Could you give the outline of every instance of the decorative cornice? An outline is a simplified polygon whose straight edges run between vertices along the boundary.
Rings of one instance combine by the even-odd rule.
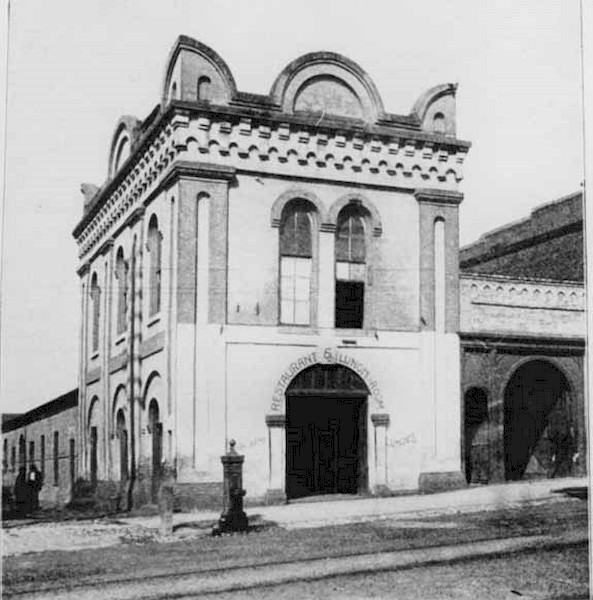
[[[452,205],[457,206],[463,201],[463,193],[451,190],[444,190],[432,188],[417,188],[414,193],[414,195],[419,203],[424,203],[442,205]]]
[[[377,186],[392,189],[416,190],[419,201],[454,204],[461,201],[462,195],[452,190],[462,178],[462,167],[468,147],[454,138],[423,133],[420,137],[392,130],[389,137],[376,135],[367,129],[357,130],[351,123],[338,129],[329,127],[301,126],[293,119],[252,118],[243,109],[241,118],[224,117],[209,107],[190,106],[182,111],[176,102],[151,124],[149,137],[145,134],[122,170],[98,194],[73,233],[78,241],[80,259],[86,259],[103,239],[119,230],[136,206],[148,203],[159,193],[181,177],[188,177],[232,181],[237,173],[261,172],[271,176],[296,179],[314,176],[325,181],[342,181],[351,186]],[[426,189],[418,185],[423,182],[446,190]]]
[[[549,354],[551,350],[556,353],[562,353],[574,355],[584,355],[586,340],[585,336],[573,337],[568,337],[561,335],[524,335],[507,332],[461,332],[459,333],[462,349],[472,350],[480,352],[487,352],[493,349],[510,351],[520,353],[535,354],[538,350],[543,354]]]

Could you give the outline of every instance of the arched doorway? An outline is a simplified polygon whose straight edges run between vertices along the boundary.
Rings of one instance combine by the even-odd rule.
[[[123,409],[120,408],[117,412],[116,421],[116,437],[118,442],[119,466],[120,481],[124,481],[128,479],[128,431],[127,431]]]
[[[153,398],[149,403],[148,418],[151,437],[151,461],[152,465],[151,474],[151,491],[152,501],[155,502],[158,500],[158,492],[160,484],[162,449],[162,424],[159,419],[159,408],[157,400]]]
[[[467,391],[464,398],[465,416],[465,471],[467,483],[487,483],[489,479],[489,433],[488,410],[488,397],[486,391],[480,388],[474,387]]]
[[[505,479],[510,480],[526,478],[566,476],[570,474],[572,469],[572,460],[577,444],[572,414],[570,388],[566,378],[560,370],[546,360],[532,360],[520,366],[512,376],[505,389],[504,402]]]
[[[342,493],[353,494],[365,491],[368,485],[367,448],[367,409],[368,388],[360,377],[348,368],[338,365],[315,365],[299,373],[287,388],[286,395],[286,492],[288,500],[309,495]]]

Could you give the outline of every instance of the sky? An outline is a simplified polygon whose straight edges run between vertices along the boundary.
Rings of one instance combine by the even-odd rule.
[[[117,119],[126,113],[144,119],[160,100],[163,74],[169,51],[179,33],[194,37],[216,50],[228,64],[241,91],[267,93],[279,72],[296,57],[318,49],[342,53],[359,64],[374,80],[388,112],[408,115],[416,99],[427,89],[439,83],[458,82],[457,105],[458,137],[473,143],[464,167],[465,179],[460,185],[465,197],[460,209],[461,243],[470,243],[486,231],[527,216],[534,207],[579,189],[583,179],[581,70],[579,4],[577,0],[433,0],[302,0],[298,3],[275,0],[227,1],[223,0],[12,0],[10,9],[3,238],[0,339],[0,402],[4,412],[23,412],[77,386],[80,304],[76,245],[71,233],[82,213],[81,182],[100,184],[106,179],[109,144]]]

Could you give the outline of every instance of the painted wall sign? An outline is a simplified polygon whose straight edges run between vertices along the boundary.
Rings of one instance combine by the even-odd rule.
[[[318,364],[338,364],[349,368],[360,376],[368,387],[372,401],[377,409],[384,409],[384,403],[378,383],[371,375],[367,367],[357,359],[334,347],[322,347],[308,353],[294,361],[289,365],[280,377],[274,389],[270,411],[275,412],[284,411],[286,389],[294,377],[308,367]]]

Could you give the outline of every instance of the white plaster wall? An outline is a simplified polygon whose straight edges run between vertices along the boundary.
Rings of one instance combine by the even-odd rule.
[[[388,436],[389,485],[395,489],[416,488],[421,464],[416,455],[423,436],[421,431],[423,414],[418,408],[420,397],[419,379],[416,374],[419,366],[418,337],[413,334],[392,335],[390,340],[359,339],[357,348],[340,346],[340,339],[323,340],[316,336],[277,336],[275,341],[270,334],[261,338],[251,331],[250,339],[243,339],[236,333],[227,345],[227,367],[228,437],[237,439],[237,451],[245,454],[244,485],[250,496],[263,496],[268,488],[269,462],[268,443],[268,428],[265,422],[265,415],[275,412],[272,403],[274,389],[283,373],[296,360],[327,344],[356,359],[366,367],[381,391],[384,406],[379,406],[370,397],[368,409],[368,438],[369,486],[371,490],[376,479],[374,471],[374,426],[370,420],[373,413],[389,413],[391,421]]]

